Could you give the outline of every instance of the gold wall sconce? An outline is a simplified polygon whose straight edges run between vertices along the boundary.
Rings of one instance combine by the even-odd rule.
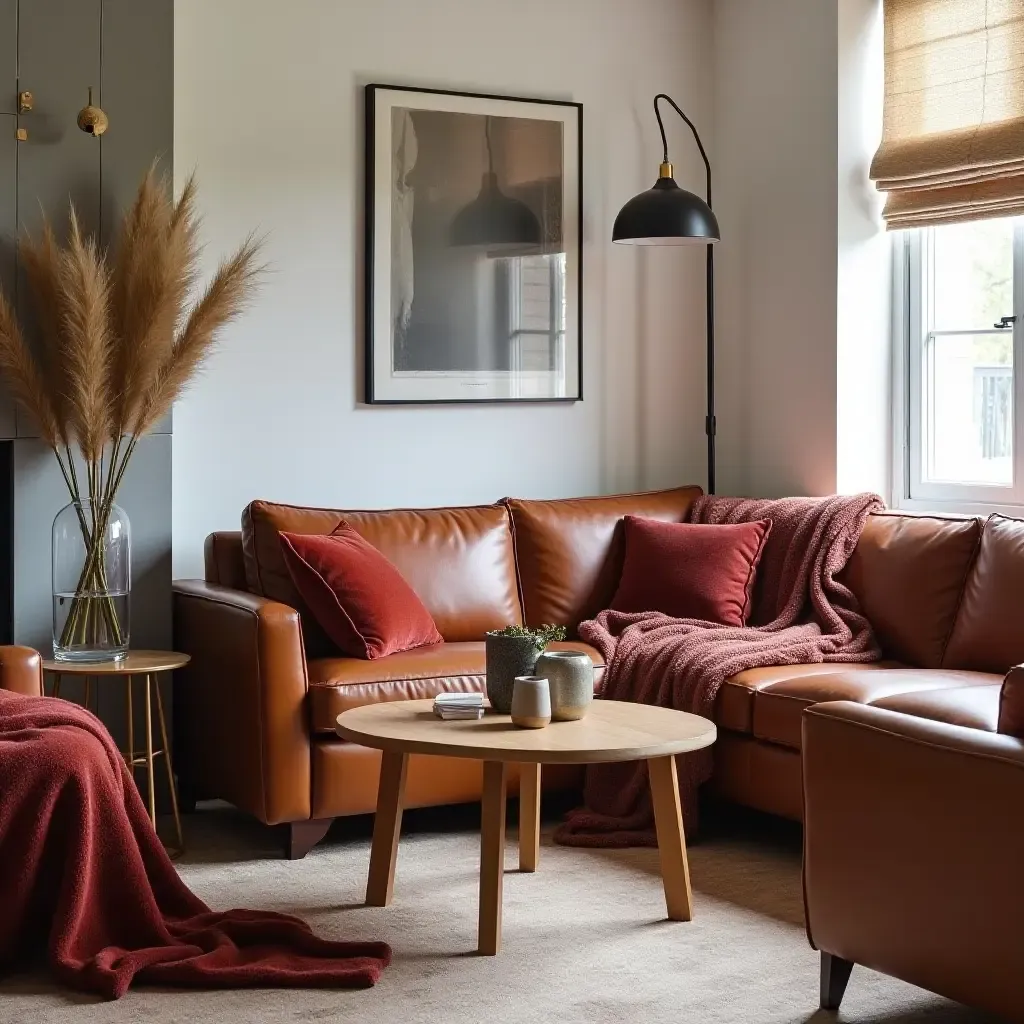
[[[79,113],[77,117],[78,127],[84,132],[96,137],[100,136],[106,132],[109,126],[109,119],[106,113],[99,107],[93,105],[93,89],[89,86],[88,93],[88,104]]]

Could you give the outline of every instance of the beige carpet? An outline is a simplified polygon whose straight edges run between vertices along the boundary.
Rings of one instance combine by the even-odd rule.
[[[475,957],[478,836],[469,819],[413,821],[412,835],[402,836],[394,902],[388,909],[361,907],[369,845],[365,834],[332,835],[302,862],[282,861],[268,832],[229,810],[206,810],[188,818],[189,853],[180,870],[191,886],[214,907],[252,906],[298,913],[324,935],[337,938],[380,938],[392,943],[396,957],[377,988],[355,992],[292,991],[177,992],[139,988],[112,1005],[55,989],[44,977],[23,977],[0,984],[0,1022],[162,1022],[238,1024],[255,1021],[468,1024],[567,1022],[606,1024],[829,1023],[833,1015],[816,1012],[818,959],[804,937],[799,878],[799,846],[795,830],[718,829],[690,850],[696,914],[691,924],[666,922],[655,850],[588,851],[555,847],[546,839],[538,874],[517,874],[514,835],[509,835],[504,910],[504,949],[498,958]],[[894,980],[857,968],[849,987],[840,1020],[900,1024],[969,1024],[985,1017]]]

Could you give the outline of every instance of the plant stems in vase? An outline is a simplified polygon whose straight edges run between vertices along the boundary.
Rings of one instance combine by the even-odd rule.
[[[61,660],[106,660],[123,656],[129,647],[130,524],[115,499],[139,440],[163,418],[212,352],[222,328],[241,313],[262,269],[256,262],[261,244],[251,235],[214,273],[206,287],[196,296],[199,250],[196,182],[190,177],[176,202],[153,169],[144,177],[134,203],[123,219],[115,253],[108,253],[84,235],[72,205],[68,240],[60,245],[47,222],[39,239],[22,237],[19,250],[40,327],[38,342],[27,343],[8,298],[0,292],[0,371],[17,403],[37,421],[41,434],[54,453],[71,500],[53,522],[54,657]]]
[[[515,678],[533,675],[533,670],[539,656],[550,642],[565,640],[566,627],[546,624],[536,628],[513,625],[485,633],[486,671],[486,692],[493,710],[506,714],[510,712]]]

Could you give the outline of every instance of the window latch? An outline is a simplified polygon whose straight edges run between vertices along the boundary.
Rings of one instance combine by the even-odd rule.
[[[1010,329],[1017,320],[1017,316],[1007,316],[1001,317],[999,322],[993,324],[993,328],[998,329]]]

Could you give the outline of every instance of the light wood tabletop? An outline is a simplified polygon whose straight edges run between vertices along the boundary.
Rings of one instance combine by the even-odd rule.
[[[108,675],[130,676],[171,671],[182,667],[190,661],[190,656],[184,653],[167,651],[143,650],[132,650],[123,658],[116,661],[105,661],[93,662],[79,661],[45,660],[41,663],[43,670],[50,673],[65,675],[103,676]]]
[[[431,699],[380,703],[350,709],[337,717],[337,733],[343,738],[382,750],[473,758],[488,761],[528,763],[592,763],[636,760],[682,753],[711,745],[717,737],[713,722],[693,714],[645,704],[599,700],[593,702],[585,718],[576,721],[554,722],[542,729],[521,729],[512,724],[510,716],[488,713],[480,720],[443,721],[433,714]]]
[[[539,860],[541,769],[543,763],[589,763],[646,760],[649,778],[668,918],[688,922],[692,915],[692,899],[684,837],[675,756],[709,746],[716,740],[716,725],[698,716],[655,706],[597,699],[582,720],[552,723],[543,729],[518,729],[508,716],[489,713],[479,720],[444,721],[433,715],[431,699],[373,704],[347,710],[337,717],[336,731],[342,738],[383,751],[366,896],[368,906],[387,906],[392,899],[409,755],[413,753],[471,758],[483,761],[478,952],[492,956],[500,951],[508,762],[520,762],[519,864],[521,872],[535,872]]]

